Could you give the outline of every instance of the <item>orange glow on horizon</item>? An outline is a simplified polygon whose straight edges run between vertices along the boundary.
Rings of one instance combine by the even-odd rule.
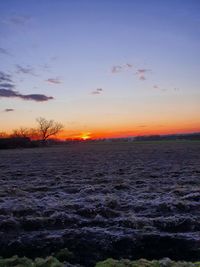
[[[197,120],[185,121],[183,119],[179,120],[174,120],[170,121],[168,120],[156,121],[152,121],[134,122],[132,123],[124,121],[125,122],[118,123],[111,125],[105,124],[100,126],[90,125],[84,126],[85,130],[78,127],[77,126],[74,130],[73,126],[67,127],[57,135],[54,138],[62,140],[78,140],[83,141],[93,139],[116,138],[122,138],[147,135],[161,135],[174,134],[189,133],[200,132],[200,125]],[[12,133],[12,130],[4,132],[8,135]],[[32,139],[38,139],[37,135]]]
[[[80,138],[80,139],[85,140],[91,139],[91,133],[83,133]]]
[[[193,128],[178,128],[178,127],[174,129],[169,129],[163,128],[162,130],[159,128],[149,129],[143,130],[139,129],[131,130],[115,131],[116,130],[111,131],[111,130],[104,130],[96,131],[98,130],[88,133],[80,133],[82,134],[77,133],[73,134],[73,133],[69,131],[65,131],[60,135],[57,137],[60,139],[71,139],[84,140],[82,141],[93,139],[115,138],[122,138],[147,135],[163,135],[191,133],[200,132],[200,131],[197,127]]]

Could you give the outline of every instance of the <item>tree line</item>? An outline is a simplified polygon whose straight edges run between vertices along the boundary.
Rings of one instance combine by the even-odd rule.
[[[36,141],[40,141],[40,143],[45,143],[46,140],[55,136],[63,130],[64,126],[60,123],[53,120],[48,120],[42,117],[40,117],[36,119],[37,124],[37,128],[31,128],[21,127],[17,129],[14,129],[9,135],[5,133],[1,132],[0,135],[0,148],[5,148],[25,146],[29,147],[30,146],[34,144],[35,146],[36,142]]]

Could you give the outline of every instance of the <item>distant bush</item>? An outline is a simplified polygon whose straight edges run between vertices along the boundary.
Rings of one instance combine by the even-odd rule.
[[[40,146],[40,143],[37,141],[31,141],[31,139],[27,137],[11,137],[9,138],[0,138],[0,149],[4,149],[21,148],[27,148],[36,147]]]

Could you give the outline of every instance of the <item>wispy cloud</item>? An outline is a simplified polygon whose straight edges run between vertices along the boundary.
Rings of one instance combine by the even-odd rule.
[[[127,69],[132,69],[133,67],[133,65],[129,63],[126,63],[122,65],[116,65],[112,66],[111,73],[115,74],[123,71],[127,71]]]
[[[3,111],[5,112],[13,112],[15,110],[11,108],[8,108]]]
[[[125,67],[132,68],[133,66],[133,65],[129,63],[124,64],[127,66]]]
[[[25,74],[29,74],[35,76],[36,76],[36,75],[33,68],[30,66],[29,65],[25,67],[22,66],[17,64],[16,66],[17,70],[16,72],[19,74],[20,73]]]
[[[100,94],[104,91],[103,90],[102,88],[97,88],[97,89],[91,92],[91,94],[95,95]]]
[[[112,73],[114,74],[122,72],[131,71],[135,68],[134,67],[133,65],[129,63],[124,63],[126,64],[118,65],[114,65],[111,70]],[[138,80],[146,80],[146,73],[151,72],[151,70],[149,69],[142,68],[140,69],[136,69],[135,75],[140,79]]]
[[[146,73],[151,72],[151,70],[149,69],[137,69],[136,73],[135,73],[139,79],[140,80],[146,80],[146,75],[145,77]]]
[[[63,82],[58,78],[50,78],[46,80],[48,82],[52,84],[60,84]]]
[[[0,72],[0,98],[4,97],[5,98],[19,98],[25,100],[30,100],[38,102],[42,102],[54,99],[52,96],[47,96],[43,94],[23,94],[15,90],[15,86],[12,80],[11,74],[10,76],[9,74],[2,72]]]
[[[111,71],[113,74],[121,72],[123,70],[122,66],[118,65],[119,66],[115,65],[117,66],[113,66]]]

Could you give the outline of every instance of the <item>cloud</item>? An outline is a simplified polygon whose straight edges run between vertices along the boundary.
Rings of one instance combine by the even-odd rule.
[[[128,63],[126,63],[126,67],[131,68],[133,67],[133,65]]]
[[[153,85],[153,88],[164,92],[169,91],[167,89],[161,88],[161,87],[157,85]]]
[[[129,63],[126,63],[122,65],[114,65],[111,70],[112,73],[115,74],[120,72],[129,71],[133,69],[133,65]],[[139,79],[140,80],[146,80],[146,74],[147,72],[151,72],[151,70],[149,69],[137,69],[135,73],[135,74]]]
[[[150,69],[137,69],[136,73],[134,73],[138,76],[139,80],[146,80],[146,76],[144,75],[148,72],[152,72],[151,71]]]
[[[92,94],[95,95],[100,94],[104,91],[103,90],[102,88],[97,88],[96,90],[92,91],[91,95]]]
[[[50,78],[46,80],[48,82],[54,84],[61,84],[62,83],[61,80],[60,80],[57,78]]]
[[[0,47],[0,53],[6,55],[10,55],[8,56],[12,55],[5,49]]]
[[[11,77],[11,75],[5,73],[0,71],[0,82],[12,82]]]
[[[0,88],[0,97],[9,97],[7,98],[12,97],[17,97],[21,94],[18,94],[18,92],[12,90],[6,89],[4,89]]]
[[[39,102],[42,102],[54,99],[52,96],[49,97],[45,95],[41,94],[37,94],[21,95],[20,93],[20,98],[24,99],[25,100],[31,100]]]
[[[13,112],[14,110],[15,109],[8,108],[3,111],[5,112]]]
[[[13,84],[9,83],[0,83],[0,88],[3,88],[10,89],[10,90],[14,89],[15,86]]]
[[[161,88],[161,87],[157,85],[153,85],[153,88],[156,89],[157,89],[164,92],[171,90],[175,91],[176,92],[180,91],[181,90],[177,87],[171,88],[172,89],[167,88],[169,89],[163,88]]]
[[[140,75],[139,78],[141,80],[146,80],[146,77],[144,75]]]
[[[111,70],[111,71],[113,74],[118,73],[123,71],[127,71],[127,69],[129,69],[133,68],[133,65],[129,63],[127,63],[123,65],[114,65]]]
[[[29,66],[23,67],[22,66],[17,64],[16,66],[17,70],[16,72],[19,74],[20,73],[25,74],[29,74],[35,76],[34,69],[33,68]]]
[[[7,89],[4,89],[0,88],[0,99],[1,97],[8,98],[19,98],[25,100],[30,100],[38,102],[43,102],[54,99],[54,98],[50,96],[49,98],[48,96],[41,94],[30,94],[26,95],[24,94],[20,94],[19,92]]]
[[[123,70],[122,66],[118,66],[120,65],[116,66],[113,66],[111,72],[114,73],[118,73],[122,71]]]
[[[19,98],[25,100],[30,100],[38,102],[42,102],[54,99],[52,96],[47,96],[43,94],[22,94],[17,91],[13,90],[15,89],[15,85],[14,85],[12,80],[11,75],[7,74],[3,72],[0,72],[0,99],[1,97],[8,98]]]

